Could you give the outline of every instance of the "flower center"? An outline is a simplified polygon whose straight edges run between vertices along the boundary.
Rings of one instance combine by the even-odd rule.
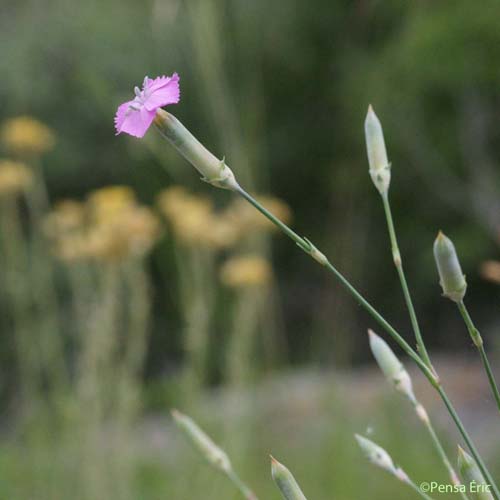
[[[136,86],[134,89],[135,97],[133,101],[129,106],[129,110],[131,109],[137,111],[139,111],[144,104],[147,99],[148,99],[149,95],[147,87],[148,80],[148,76],[146,76],[143,83],[143,90],[141,90]]]

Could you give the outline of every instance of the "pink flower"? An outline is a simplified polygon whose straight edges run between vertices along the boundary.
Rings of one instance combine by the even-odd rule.
[[[156,114],[157,109],[166,105],[178,103],[180,98],[179,81],[179,76],[175,73],[170,77],[162,76],[155,79],[151,79],[146,76],[144,80],[142,90],[137,87],[134,90],[136,97],[132,100],[121,104],[118,108],[114,119],[117,135],[124,132],[136,137],[143,137],[153,121]]]

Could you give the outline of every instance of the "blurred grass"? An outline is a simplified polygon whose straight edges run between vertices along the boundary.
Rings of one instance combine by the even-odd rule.
[[[354,444],[353,433],[361,431],[387,448],[397,464],[403,467],[417,482],[433,480],[447,484],[446,472],[434,452],[426,431],[419,423],[409,405],[401,404],[403,399],[387,390],[379,373],[375,377],[371,370],[351,376],[345,373],[321,374],[311,371],[284,374],[270,378],[262,386],[246,391],[219,391],[206,395],[192,411],[202,425],[229,454],[237,471],[257,492],[260,498],[279,498],[270,477],[269,454],[286,459],[309,498],[410,498],[411,493],[384,472],[366,463],[360,451]],[[132,442],[134,469],[130,497],[143,499],[172,498],[179,500],[194,498],[238,498],[231,484],[204,462],[163,413],[136,423],[128,438]],[[4,444],[1,450],[1,494],[6,498],[66,498],[79,472],[74,459],[74,444],[69,433],[52,448],[42,441],[38,446],[27,448],[18,443]],[[453,454],[455,444],[450,430],[439,424],[439,432],[444,436],[447,449]],[[101,442],[101,453],[109,452],[112,423]],[[498,450],[493,447],[493,456],[488,457],[494,472],[498,474]],[[480,366],[476,364],[471,373],[480,374]],[[49,483],[53,485],[50,495],[44,494]],[[446,419],[445,413],[439,410],[439,421]],[[110,492],[111,498],[117,498],[113,487]],[[476,421],[475,428],[482,425],[480,421]],[[423,390],[427,397],[432,391]],[[72,497],[79,498],[77,490]],[[455,498],[452,494],[442,498]]]

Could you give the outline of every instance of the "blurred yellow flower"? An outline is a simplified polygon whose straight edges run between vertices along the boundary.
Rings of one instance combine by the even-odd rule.
[[[7,149],[15,153],[26,154],[41,154],[51,150],[55,144],[55,134],[50,128],[36,119],[29,116],[19,116],[5,121],[0,131],[0,137],[1,141]]]
[[[160,211],[170,223],[174,233],[181,242],[188,245],[203,245],[214,248],[227,248],[236,244],[240,238],[253,231],[268,230],[274,229],[274,225],[245,201],[239,199],[233,202],[224,210],[216,212],[210,200],[190,193],[182,187],[174,186],[163,191],[158,195],[157,204]],[[289,223],[291,219],[291,211],[286,203],[274,197],[258,196],[258,200],[284,222]]]
[[[0,160],[0,196],[13,195],[23,192],[31,186],[33,182],[33,175],[31,170],[23,163],[9,160]]]
[[[236,244],[240,236],[239,229],[235,223],[227,218],[221,215],[211,218],[213,219],[209,230],[206,235],[207,242],[214,248],[229,248]]]
[[[480,269],[480,273],[482,277],[489,281],[493,282],[500,285],[500,261],[489,260],[482,263]]]
[[[121,218],[121,214],[124,210],[136,205],[137,201],[134,192],[130,187],[117,185],[98,189],[92,192],[87,199],[87,204],[89,211],[90,218],[97,223],[106,222],[117,217]]]
[[[148,207],[138,206],[125,207],[119,215],[115,213],[114,218],[102,219],[90,225],[87,235],[88,253],[90,257],[106,260],[119,260],[129,257],[142,257],[151,250],[161,233],[161,227],[159,219]]]
[[[144,255],[150,250],[161,234],[161,226],[159,218],[148,208],[143,206],[138,206],[133,209],[127,210],[121,220],[121,224],[116,226],[117,233],[121,234],[126,244],[129,255],[138,256]]]
[[[129,187],[114,186],[97,190],[90,194],[85,204],[74,201],[67,200],[57,205],[47,218],[45,222],[47,234],[54,239],[56,255],[66,261],[89,259],[108,261],[119,261],[133,257],[141,257],[151,250],[161,233],[160,219],[148,208],[137,203],[134,192]]]
[[[59,235],[54,244],[54,254],[63,261],[70,262],[80,261],[91,257],[91,253],[87,236],[84,232],[80,232],[74,233],[70,233]]]
[[[160,192],[157,198],[157,205],[160,211],[168,218],[175,217],[182,208],[184,202],[192,196],[181,186],[173,186]]]
[[[43,224],[44,230],[48,237],[57,237],[61,235],[81,229],[85,222],[86,215],[85,212],[85,206],[80,202],[68,199],[58,202],[45,218]]]
[[[210,200],[190,193],[181,187],[174,186],[161,192],[156,200],[159,209],[171,224],[174,234],[183,244],[192,245],[202,245],[215,248],[220,248],[233,245],[237,238],[236,228],[231,222],[216,213]]]
[[[207,237],[211,228],[213,217],[211,204],[206,200],[193,198],[182,203],[182,211],[170,219],[174,233],[178,237],[180,241],[186,244],[203,244],[208,242],[209,238]]]
[[[236,257],[228,259],[220,268],[220,278],[222,283],[227,286],[236,288],[263,285],[267,284],[271,280],[272,274],[272,270],[268,261],[261,257],[257,256],[245,256],[241,257]]]

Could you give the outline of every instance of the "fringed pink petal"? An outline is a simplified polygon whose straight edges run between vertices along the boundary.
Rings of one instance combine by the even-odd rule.
[[[117,135],[121,132],[121,128],[123,124],[127,110],[129,109],[129,105],[134,101],[129,101],[120,105],[117,109],[117,111],[114,118],[114,122],[116,131],[116,135]]]
[[[175,73],[171,76],[160,76],[154,79],[148,78],[147,82],[145,86],[143,86],[143,90],[146,90],[151,92],[156,90],[164,86],[173,80],[179,81],[179,77],[177,73]]]
[[[175,73],[170,78],[160,77],[152,81],[153,83],[149,86],[147,91],[149,95],[144,104],[144,105],[148,111],[152,111],[164,106],[178,103],[180,99],[179,76]]]
[[[153,79],[145,78],[143,86],[143,92],[133,100],[124,103],[119,106],[115,115],[114,122],[117,135],[124,132],[136,137],[143,137],[153,121],[158,108],[179,102],[180,97],[179,80],[178,74],[174,73],[171,77],[163,76]]]
[[[115,123],[117,134],[124,132],[135,137],[143,137],[153,121],[155,116],[155,111],[149,111],[143,107],[138,110],[129,107],[130,102],[128,103],[124,103],[118,108],[115,120]]]

